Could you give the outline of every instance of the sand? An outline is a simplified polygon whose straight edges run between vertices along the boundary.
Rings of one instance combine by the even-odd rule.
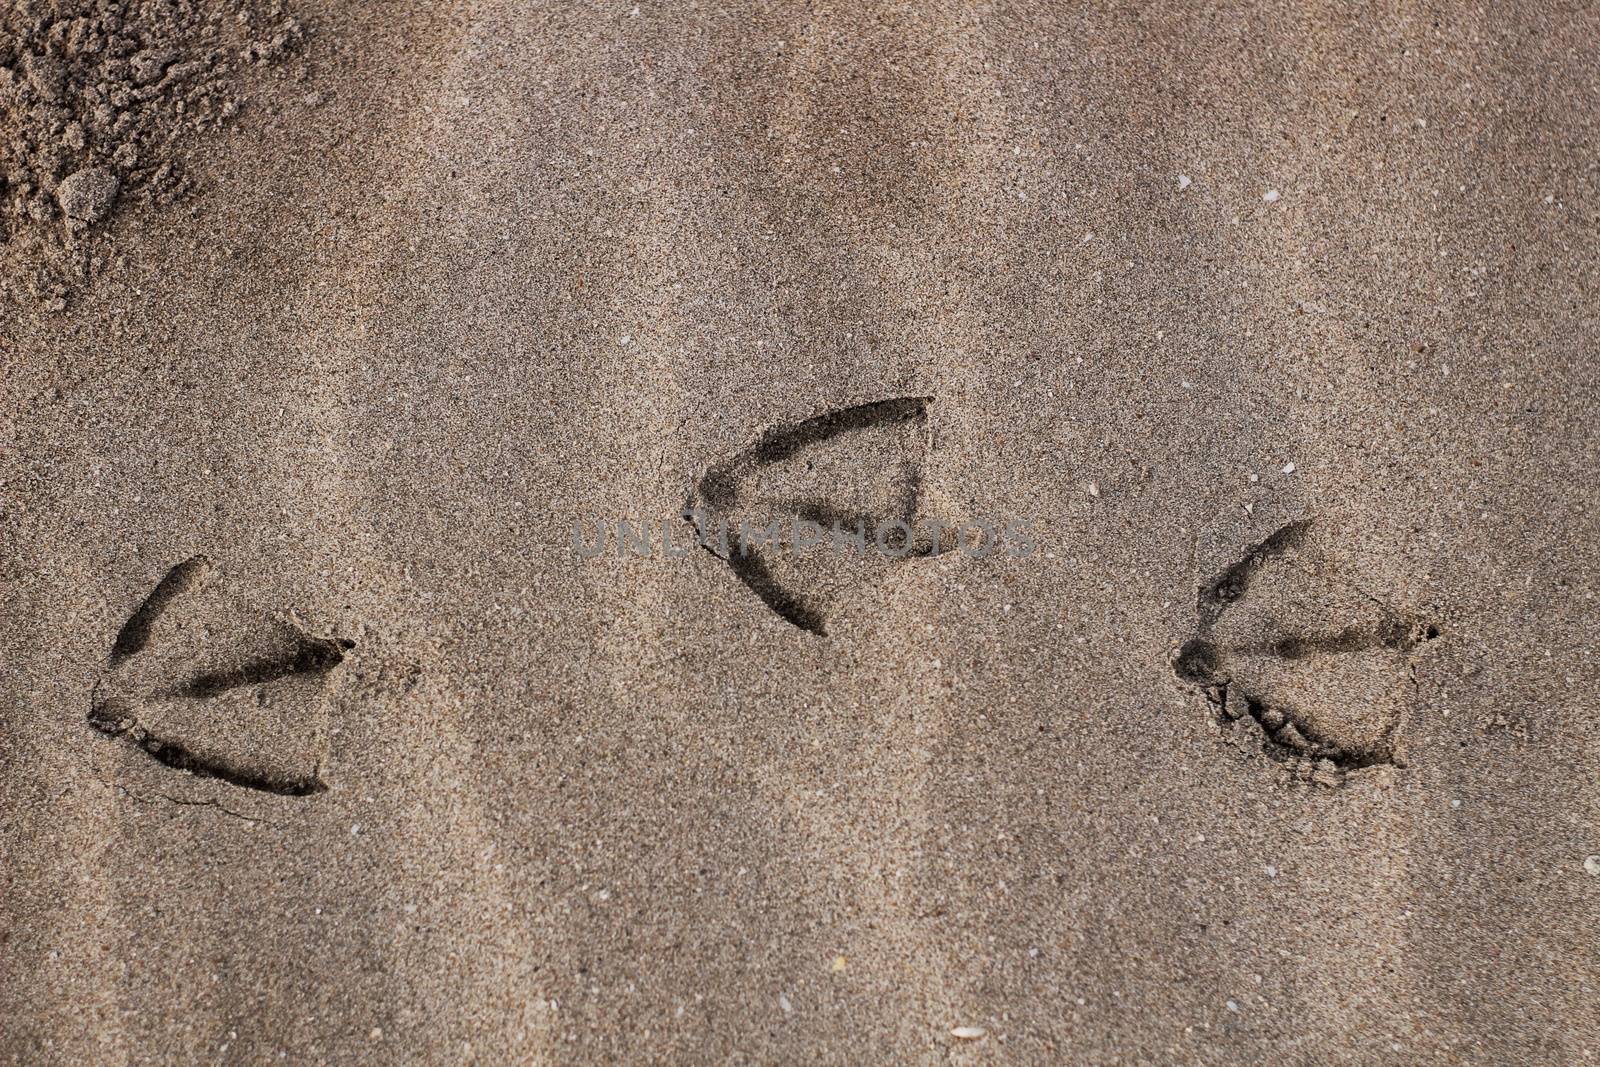
[[[1576,1064],[1600,1052],[1600,751],[1597,311],[1600,15],[1571,5],[1056,9],[1034,5],[375,5],[227,0],[99,5],[13,4],[0,43],[0,429],[0,1063]],[[662,550],[693,504],[706,513],[1018,523],[1028,531],[982,556],[933,537],[898,558]],[[574,551],[573,523],[654,523],[651,557]]]

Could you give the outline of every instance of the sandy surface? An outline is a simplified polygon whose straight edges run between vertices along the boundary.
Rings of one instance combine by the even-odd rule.
[[[127,51],[176,50],[116,76],[37,3],[3,49],[5,314],[0,320],[0,1061],[20,1064],[525,1062],[1575,1064],[1599,1057],[1600,739],[1597,309],[1600,256],[1600,16],[1550,2],[1494,17],[1452,5],[1044,12],[1039,6],[218,4],[130,15]],[[1033,524],[1036,552],[942,553],[777,575],[821,622],[799,627],[718,555],[582,558],[570,544],[575,519],[677,520],[686,500],[724,506],[715,473],[731,472],[740,506],[805,494],[838,507]],[[805,421],[896,398],[929,398],[899,424],[805,437]],[[97,97],[170,77],[145,109],[94,118]],[[69,57],[58,101],[49,82],[26,52]],[[177,78],[210,24],[217,56]]]

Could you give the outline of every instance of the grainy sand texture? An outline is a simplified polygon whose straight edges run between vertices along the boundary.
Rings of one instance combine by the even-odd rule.
[[[1574,1065],[1600,1060],[1600,13],[1587,4],[445,3],[244,0],[12,0],[0,14],[0,1062],[15,1064],[819,1064]]]

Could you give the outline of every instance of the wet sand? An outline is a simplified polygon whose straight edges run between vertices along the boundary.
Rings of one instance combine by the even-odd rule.
[[[1595,373],[1600,18],[1545,3],[1494,16],[1444,9],[1041,12],[1037,7],[295,5],[259,11],[231,49],[295,18],[283,55],[214,67],[238,118],[159,141],[185,183],[168,191],[141,161],[104,218],[6,214],[0,615],[0,1061],[22,1064],[523,1062],[1571,1064],[1600,1048],[1600,686],[1596,666],[1600,393]],[[822,622],[799,627],[716,552],[578,555],[575,520],[678,521],[725,469],[740,507],[820,506],[1031,524],[1032,553],[944,551],[775,578]],[[926,433],[900,438],[859,418],[838,435],[792,431],[819,416],[925,397]],[[57,106],[89,106],[71,77]]]

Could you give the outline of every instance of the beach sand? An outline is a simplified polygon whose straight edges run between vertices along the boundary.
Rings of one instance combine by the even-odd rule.
[[[1038,5],[197,3],[135,5],[109,30],[70,2],[16,5],[0,53],[4,281],[0,397],[0,1063],[504,1063],[1577,1064],[1600,1056],[1600,523],[1596,268],[1600,265],[1600,13],[1541,2],[1494,14],[1452,6],[1041,9]],[[663,551],[660,525],[692,537],[682,509],[778,511],[1023,524],[1032,544],[802,563]],[[654,524],[651,557],[574,551],[573,524]]]

